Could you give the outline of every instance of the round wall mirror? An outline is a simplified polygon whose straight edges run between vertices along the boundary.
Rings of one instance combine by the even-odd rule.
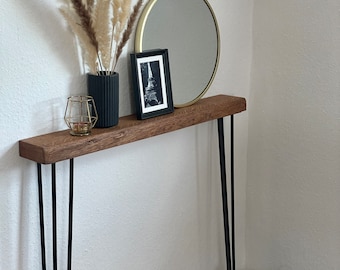
[[[220,45],[219,32],[217,21],[213,11],[209,3],[205,0],[150,0],[146,5],[142,13],[137,26],[135,42],[135,53],[147,50],[158,49],[168,49],[172,90],[174,103],[175,107],[184,107],[192,104],[201,98],[206,92],[210,86],[214,78],[218,66]]]

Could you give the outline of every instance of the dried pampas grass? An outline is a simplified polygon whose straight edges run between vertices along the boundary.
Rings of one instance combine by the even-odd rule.
[[[83,62],[88,68],[90,73],[97,74],[110,74],[114,72],[119,58],[132,32],[134,24],[137,19],[140,10],[144,0],[138,0],[131,10],[131,0],[64,0],[64,4],[60,7],[60,11],[66,21],[77,38],[82,51]]]

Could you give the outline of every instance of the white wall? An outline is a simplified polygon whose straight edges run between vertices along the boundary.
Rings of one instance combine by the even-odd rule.
[[[216,123],[214,122],[160,136],[76,159],[73,269],[170,269],[224,269],[221,205],[219,182]],[[15,270],[40,269],[40,247],[36,173],[35,164],[18,156],[18,140],[66,128],[63,118],[67,95],[85,93],[85,77],[80,71],[71,34],[67,30],[57,10],[57,1],[22,1],[2,0],[0,10],[0,72],[1,76],[0,91],[0,135],[0,270]],[[247,97],[249,88],[251,53],[251,32],[252,0],[217,1],[213,0],[212,4],[220,24],[222,47],[220,66],[217,76],[208,95],[222,93]],[[237,230],[238,265],[243,268],[245,249],[245,211],[247,131],[247,112],[235,117],[236,124]],[[67,205],[67,162],[57,163],[59,242],[59,264],[64,270],[66,261],[65,257],[67,213],[63,212]],[[127,53],[132,51],[132,41],[119,64],[121,100],[120,112],[123,116],[132,112]],[[43,166],[45,201],[50,202],[49,166]],[[50,219],[49,211],[44,214]],[[51,261],[50,251],[47,260]]]
[[[340,269],[340,125],[340,2],[336,0],[321,1],[317,0],[286,1],[254,0],[252,79],[249,102],[249,122],[247,198],[247,216],[246,253],[247,269],[255,270],[301,270]]]

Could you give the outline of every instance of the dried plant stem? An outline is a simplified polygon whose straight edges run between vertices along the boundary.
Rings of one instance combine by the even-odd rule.
[[[97,4],[94,9],[93,18],[93,27],[96,34],[96,38],[98,42],[98,47],[100,54],[100,59],[104,70],[109,70],[110,68],[111,51],[110,50],[111,37],[110,20],[110,16],[109,12],[110,6],[110,1],[108,0],[97,1]]]
[[[98,41],[97,41],[95,32],[92,25],[92,20],[90,14],[83,3],[79,0],[71,0],[72,3],[74,8],[80,19],[81,23],[81,25],[83,28],[87,33],[91,41],[91,42],[95,47],[98,52]]]
[[[127,22],[127,25],[121,39],[119,43],[116,43],[116,53],[114,59],[113,57],[113,62],[111,67],[111,71],[115,69],[119,58],[121,54],[124,47],[129,39],[132,32],[132,29],[134,24],[136,20],[140,9],[143,3],[143,0],[139,0],[134,7],[132,12]]]
[[[99,56],[99,47],[95,31],[93,27],[92,19],[90,14],[81,0],[71,0],[71,4],[72,3],[75,10],[79,17],[81,24],[82,27],[87,34],[92,44],[95,48],[98,59],[98,63],[100,67],[100,69],[103,69],[103,64],[102,66],[101,60]]]

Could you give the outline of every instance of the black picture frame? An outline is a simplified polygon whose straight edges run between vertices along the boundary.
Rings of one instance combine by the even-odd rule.
[[[173,112],[174,108],[172,94],[170,72],[168,53],[168,49],[158,49],[154,50],[146,51],[139,53],[130,54],[132,75],[132,79],[135,97],[137,119],[145,119]]]

